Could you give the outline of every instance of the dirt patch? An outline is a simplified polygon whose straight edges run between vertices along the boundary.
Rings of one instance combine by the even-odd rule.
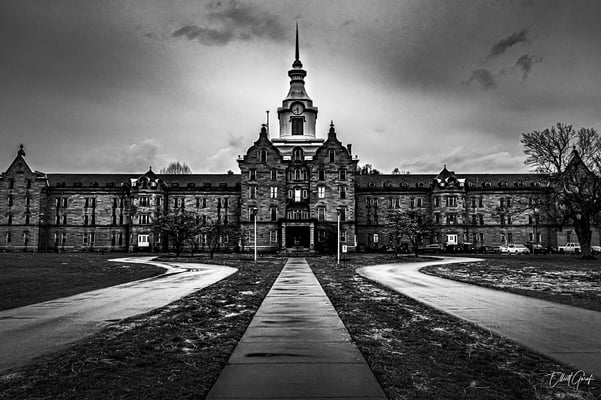
[[[59,254],[51,253],[2,253],[0,259],[0,310],[8,309],[55,299],[159,275],[163,273],[165,269],[154,266],[139,264],[119,263],[108,261],[125,255],[121,253],[104,254],[82,253],[75,254],[63,253]]]
[[[576,257],[562,256],[526,257],[507,257],[488,258],[484,261],[471,263],[423,267],[422,272],[437,276],[487,287],[589,309],[601,312],[601,260],[582,260]]]
[[[255,266],[252,262],[223,258],[213,262],[239,268],[237,273],[218,283],[153,312],[125,320],[106,329],[97,335],[81,341],[69,349],[37,360],[28,367],[8,372],[0,376],[0,399],[167,399],[203,399],[214,383],[284,264],[284,259],[260,260]],[[189,262],[202,262],[201,260],[186,258]]]
[[[315,258],[308,261],[347,328],[390,399],[598,399],[601,395],[601,388],[597,381],[581,384],[579,390],[568,386],[564,383],[553,386],[552,372],[577,372],[521,347],[488,331],[433,309],[363,278],[353,271],[358,267],[386,262],[384,257],[354,256],[345,266],[337,266],[332,258]],[[388,263],[403,261],[388,258]]]

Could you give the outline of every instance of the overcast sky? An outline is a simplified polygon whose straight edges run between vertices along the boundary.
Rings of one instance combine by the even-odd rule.
[[[324,138],[332,119],[343,144],[351,143],[362,164],[368,163],[388,174],[394,167],[414,173],[437,173],[444,163],[457,172],[526,172],[520,141],[521,133],[546,128],[559,121],[601,130],[601,1],[461,1],[457,0],[369,1],[166,1],[2,0],[0,4],[0,130],[2,170],[8,167],[23,142],[31,167],[46,172],[145,172],[151,165],[157,170],[172,160],[186,161],[195,173],[225,173],[229,168],[238,173],[236,160],[256,139],[267,109],[271,111],[272,127],[276,127],[277,110],[289,87],[288,73],[294,56],[294,25],[298,19],[300,32],[300,57],[308,73],[305,87],[319,109],[317,131]]]

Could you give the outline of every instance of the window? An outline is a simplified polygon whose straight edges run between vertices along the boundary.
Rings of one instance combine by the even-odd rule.
[[[436,213],[434,216],[435,218],[435,224],[440,224],[440,214]]]
[[[410,208],[414,208],[415,204],[415,200],[414,198],[410,198]]]
[[[271,169],[271,180],[277,180],[277,170],[273,169],[272,171]]]
[[[471,201],[471,206],[472,208],[476,208],[476,198],[472,198]]]
[[[23,235],[23,242],[24,246],[28,246],[29,238],[29,232],[24,232]]]
[[[318,171],[318,180],[320,181],[324,181],[325,179],[325,170],[321,169],[319,170]]]
[[[295,149],[293,152],[293,157],[295,161],[302,161],[303,159],[303,153],[302,149]]]
[[[505,199],[501,198],[499,201],[499,206],[502,210],[504,208],[505,204]]]
[[[8,204],[9,208],[11,206],[13,206],[13,196],[9,196],[8,199]]]
[[[329,151],[329,162],[335,162],[335,150],[331,149]]]
[[[447,224],[449,225],[453,225],[457,223],[457,216],[454,214],[447,214],[446,218],[447,220]]]
[[[255,199],[256,197],[256,186],[249,186],[249,198],[251,199]]]
[[[512,224],[512,218],[509,214],[507,217],[507,224],[510,225]]]
[[[149,206],[149,197],[147,196],[140,196],[139,199],[139,204],[141,207],[145,207]]]
[[[294,188],[294,201],[296,202],[300,202],[301,200],[301,190],[300,188],[296,188],[295,190]]]
[[[340,199],[346,199],[346,187],[344,186],[340,186],[339,189],[339,193]]]
[[[478,200],[478,207],[483,207],[483,199],[481,196]]]
[[[9,245],[11,244],[12,238],[12,234],[10,231],[6,233],[6,244]]]
[[[270,220],[273,222],[277,221],[277,208],[275,207],[271,207],[270,210]]]
[[[267,155],[267,151],[265,149],[261,149],[263,150],[260,150],[259,155],[260,162],[266,162]]]
[[[10,178],[8,182],[9,183],[8,188],[9,189],[14,189],[14,179],[12,178]]]
[[[344,169],[340,169],[339,172],[339,179],[342,180],[346,180],[346,170]]]
[[[434,205],[435,207],[439,207],[440,205],[440,198],[438,197],[434,197]]]
[[[477,223],[477,216],[478,215],[474,214],[472,216],[472,225],[476,225]]]
[[[306,200],[308,197],[308,191],[305,189],[303,189],[302,192],[302,196],[303,200]]]
[[[88,225],[89,221],[89,217],[88,215],[84,215],[83,225],[84,223],[84,225]]]
[[[346,208],[341,208],[339,209],[340,221],[346,221]]]
[[[326,239],[327,235],[325,230],[321,229],[322,230],[318,230],[318,242],[322,243],[326,241]]]
[[[139,222],[141,225],[145,225],[149,224],[150,218],[151,217],[147,214],[141,214],[139,217]]]
[[[277,243],[277,230],[270,230],[270,242],[273,243]]]
[[[227,209],[229,205],[229,203],[228,198],[224,198],[223,201],[223,208],[226,208]]]
[[[221,198],[217,198],[217,207],[219,210],[222,206],[222,200]]]
[[[511,198],[507,198],[506,201],[507,208],[511,207]]]
[[[207,200],[206,198],[202,198],[202,208],[206,208],[207,206]]]
[[[302,173],[301,169],[298,169],[298,168],[294,170],[294,179],[298,181],[300,181],[302,178]]]
[[[479,223],[480,225],[484,225],[484,217],[483,215],[479,215]]]
[[[420,208],[423,206],[422,199],[423,198],[418,198],[417,201],[417,207]]]
[[[64,214],[62,218],[63,218],[63,225],[67,225],[67,220],[68,222],[67,218],[67,214]]]
[[[500,223],[501,225],[505,225],[505,217],[506,216],[502,215],[500,217]]]
[[[31,204],[31,198],[30,196],[26,196],[25,198],[26,204],[26,206],[30,206]]]
[[[249,169],[249,180],[253,181],[256,180],[256,169]]]
[[[457,200],[456,196],[448,196],[450,197],[446,197],[446,206],[449,207],[456,207],[457,205]]]
[[[378,244],[379,240],[379,235],[377,234],[373,234],[373,235],[372,239],[374,244]]]
[[[325,187],[323,186],[319,186],[318,189],[318,198],[320,199],[324,199],[325,197]]]
[[[325,211],[326,211],[325,207],[318,207],[318,221],[322,222],[325,221]]]
[[[292,125],[292,135],[303,135],[303,130],[304,126],[303,125],[304,123],[303,118],[293,118],[291,119]]]
[[[513,243],[513,236],[511,232],[510,231],[507,235],[509,244],[510,243]]]
[[[8,225],[12,225],[13,221],[13,215],[8,215],[7,218],[7,223]]]
[[[340,241],[342,242],[346,242],[347,240],[347,234],[346,230],[342,230],[340,233]]]

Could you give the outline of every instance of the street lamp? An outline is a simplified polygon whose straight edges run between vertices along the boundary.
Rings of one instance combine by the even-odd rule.
[[[254,207],[250,210],[252,210],[252,214],[254,221],[254,261],[256,264],[257,260],[257,220],[258,208]]]
[[[337,265],[341,264],[340,263],[340,228],[341,214],[341,210],[339,209],[337,209]]]

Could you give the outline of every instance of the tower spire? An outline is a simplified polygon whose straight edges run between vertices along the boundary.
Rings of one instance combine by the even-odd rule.
[[[296,32],[295,51],[295,59],[292,65],[292,67],[296,69],[300,69],[302,68],[302,64],[300,60],[299,53],[299,43],[298,24],[298,20],[296,23]]]

